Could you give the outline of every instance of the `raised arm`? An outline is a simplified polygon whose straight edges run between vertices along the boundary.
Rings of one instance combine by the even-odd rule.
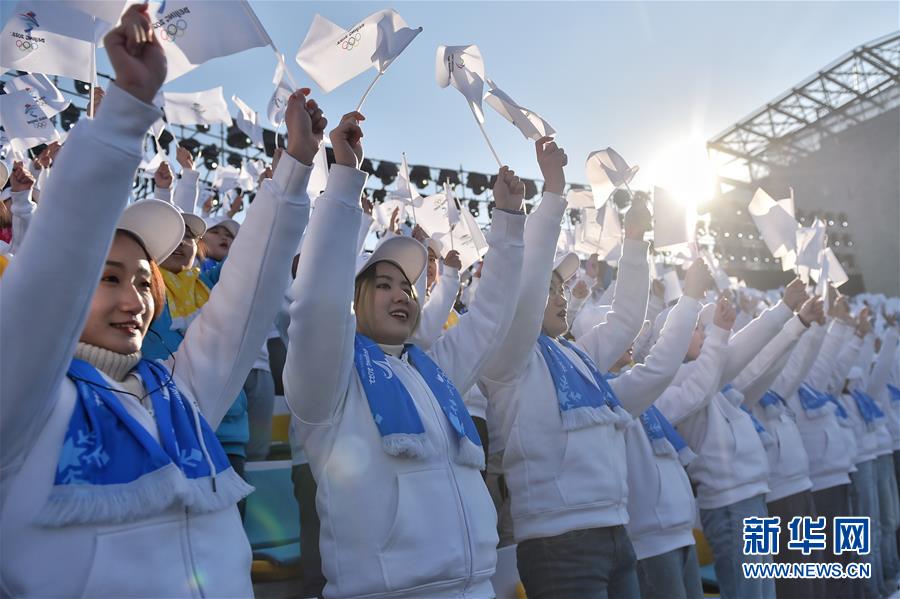
[[[490,248],[484,259],[481,280],[476,297],[458,323],[437,340],[428,352],[452,380],[463,396],[480,377],[485,364],[507,334],[513,319],[513,312],[507,302],[511,289],[519,289],[523,267],[525,215],[521,209],[525,187],[512,171],[501,169],[494,189],[495,207],[487,240]]]
[[[13,170],[10,176],[11,194],[12,236],[12,249],[13,255],[17,252],[24,239],[36,206],[32,198],[32,193],[35,179],[23,165],[21,161],[15,161]]]
[[[710,400],[720,389],[719,382],[724,364],[729,334],[736,316],[735,312],[726,299],[720,298],[714,319],[715,324],[705,338],[702,350],[699,356],[694,362],[683,365],[677,374],[675,382],[668,386],[655,402],[656,406],[672,424],[676,425],[707,405]]]
[[[825,337],[826,328],[821,325],[825,322],[824,315],[819,322],[811,324],[810,329],[802,335],[798,343],[791,352],[785,367],[778,376],[770,388],[787,401],[792,396],[796,393],[803,381],[807,376],[818,355]]]
[[[174,196],[174,205],[184,213],[191,214],[197,214],[197,205],[199,194],[199,172],[193,169],[193,158],[189,150],[179,145],[176,149],[176,158],[182,168],[181,177],[175,189]]]
[[[651,349],[644,363],[639,364],[620,376],[610,381],[611,386],[625,409],[635,416],[640,416],[668,386],[678,371],[689,348],[701,306],[699,301],[712,282],[712,278],[708,268],[702,260],[696,260],[686,274],[685,293],[668,315],[658,340]]]
[[[410,341],[424,350],[429,349],[443,333],[443,326],[446,322],[454,303],[459,290],[460,283],[458,266],[450,266],[445,262],[444,269],[429,298],[422,309],[418,328]],[[450,262],[460,265],[458,254],[452,252],[447,256]]]
[[[174,177],[169,164],[167,161],[162,161],[154,173],[154,198],[168,203],[172,203],[172,186]]]
[[[895,326],[894,328],[888,329],[882,340],[882,344],[874,367],[869,378],[866,392],[877,399],[879,399],[884,396],[886,387],[898,348],[898,334]]]
[[[485,377],[498,382],[508,382],[519,376],[526,364],[541,331],[544,311],[547,304],[555,254],[562,218],[567,204],[562,192],[565,185],[563,170],[565,154],[553,144],[544,144],[546,137],[537,142],[538,160],[545,178],[545,189],[537,209],[528,216],[525,226],[524,241],[524,259],[520,286],[500,291],[501,303],[508,303],[514,290],[519,289],[511,325],[501,343],[493,353],[483,371]],[[483,273],[476,298],[481,297],[485,283]]]
[[[790,319],[806,299],[805,287],[800,279],[795,279],[786,287],[783,299],[774,306],[766,310],[735,334],[729,342],[727,359],[721,382],[721,386],[731,383],[737,376],[762,350],[765,346],[781,329]]]
[[[42,204],[32,220],[29,233],[0,281],[0,444],[4,472],[15,469],[46,420],[56,398],[55,390],[65,375],[80,336],[120,217],[130,193],[135,171],[140,161],[143,135],[161,113],[150,102],[166,76],[165,60],[158,42],[137,45],[137,35],[151,31],[149,16],[139,7],[132,7],[123,16],[123,25],[112,30],[106,37],[106,47],[117,76],[117,83],[111,86],[104,109],[94,120],[82,122],[70,133],[42,197]],[[65,291],[65,301],[52,289]],[[88,233],[73,236],[73,231]]]
[[[312,162],[325,121],[313,100],[307,101],[304,95],[309,90],[299,90],[290,97],[285,117],[290,137],[288,147],[272,178],[263,183],[222,268],[220,277],[200,315],[188,327],[184,340],[172,360],[173,373],[180,383],[188,386],[211,426],[216,427],[240,390],[267,337],[287,286],[294,252],[309,218],[309,199],[306,190]]]
[[[330,422],[342,393],[346,388],[352,368],[356,322],[352,309],[355,265],[357,254],[356,240],[361,216],[360,197],[367,175],[358,169],[362,154],[360,140],[362,133],[356,119],[362,115],[348,114],[330,135],[335,151],[336,162],[331,168],[325,191],[317,200],[315,213],[305,238],[295,280],[290,291],[293,302],[290,307],[289,342],[283,377],[286,401],[293,414],[305,422],[315,424]]]

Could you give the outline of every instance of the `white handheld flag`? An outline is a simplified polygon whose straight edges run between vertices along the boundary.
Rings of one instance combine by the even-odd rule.
[[[681,283],[678,277],[677,271],[673,269],[664,273],[662,279],[665,287],[664,298],[664,303],[668,305],[671,302],[680,298],[683,294]]]
[[[308,182],[307,189],[309,197],[313,201],[325,190],[329,173],[325,145],[321,143],[313,159],[312,170]]]
[[[798,267],[805,267],[809,269],[817,269],[819,266],[819,255],[825,244],[825,236],[826,228],[824,223],[816,219],[811,227],[802,227],[796,230],[796,238],[797,258],[796,263]]]
[[[447,199],[447,217],[449,224],[451,227],[460,222],[460,212],[452,187],[445,181],[443,185],[444,189],[444,193]]]
[[[231,55],[251,48],[271,45],[271,40],[246,0],[219,2],[200,0],[182,0],[172,1],[150,2],[150,13],[155,32],[159,37],[167,58],[168,68],[166,82],[174,80],[211,59]]]
[[[373,211],[374,225],[381,231],[385,231],[389,229],[392,214],[394,210],[399,210],[398,215],[398,223],[403,222],[406,218],[406,204],[400,200],[387,199],[380,203],[375,203]]]
[[[270,122],[276,128],[280,127],[283,122],[288,100],[293,92],[293,88],[285,74],[286,74],[286,66],[284,62],[283,56],[279,56],[273,80],[275,88],[267,106],[267,115]]]
[[[696,212],[693,206],[679,201],[668,191],[660,187],[655,187],[653,199],[654,213],[654,248],[658,250],[670,249],[683,244],[688,244],[696,241]]]
[[[497,87],[491,79],[486,80],[491,89],[485,94],[484,99],[491,107],[512,124],[516,126],[526,139],[536,141],[542,137],[555,135],[555,130],[544,119],[535,113],[519,105],[509,96]]]
[[[29,92],[23,91],[14,92],[0,95],[0,115],[4,127],[10,140],[10,144],[13,150],[24,155],[28,149],[42,143],[48,143],[59,139],[59,135],[51,121]]]
[[[391,198],[400,200],[415,207],[421,206],[421,196],[409,178],[409,169],[405,152],[402,156],[401,166],[399,170],[395,185],[395,190],[390,192]]]
[[[96,38],[98,42],[102,41],[102,37],[113,27],[118,24],[121,15],[124,11],[126,7],[126,0],[64,0],[67,6],[97,18],[98,24],[96,31]]]
[[[595,208],[594,198],[590,191],[582,189],[570,189],[566,195],[568,209]]]
[[[391,9],[375,12],[347,30],[316,13],[309,30],[296,55],[296,62],[316,83],[326,94],[369,69],[375,67],[381,75],[392,62],[421,31],[421,29],[410,29],[400,15]]]
[[[615,189],[628,185],[639,169],[637,165],[629,166],[621,156],[609,146],[604,150],[592,152],[588,157],[586,163],[586,174],[591,186],[596,208],[604,204]]]
[[[481,259],[488,251],[488,245],[482,232],[474,218],[469,211],[463,209],[460,213],[460,222],[451,229],[451,240],[437,239],[443,243],[442,254],[444,258],[452,249],[458,252],[461,260],[461,271],[466,269],[473,264]]]
[[[262,128],[259,124],[259,117],[258,113],[254,111],[236,95],[232,95],[232,101],[238,109],[238,113],[235,122],[236,126],[248,136],[255,145],[263,145],[263,137]]]
[[[837,289],[849,280],[848,276],[831,248],[825,248],[820,254],[820,265],[818,271],[812,271],[818,282],[817,293],[822,294],[821,288],[825,282],[830,281]]]
[[[748,206],[748,210],[763,240],[775,258],[787,258],[792,264],[796,255],[796,233],[798,226],[795,220],[784,207],[771,198],[762,188],[758,188]]]
[[[459,46],[442,46],[438,47],[436,57],[436,79],[439,86],[443,88],[451,85],[463,94],[479,123],[484,124],[482,104],[485,74],[484,63],[479,49],[477,45]]]
[[[46,75],[38,73],[24,75],[14,78],[7,82],[7,88],[9,92],[13,90],[28,92],[48,117],[54,116],[68,107],[70,103],[49,79]]]
[[[184,93],[163,92],[164,104],[164,111],[169,124],[192,125],[211,125],[217,123],[231,124],[231,118],[223,94],[223,88],[219,86],[208,90]]]
[[[104,24],[90,15],[70,7],[64,2],[52,0],[38,2],[18,2],[0,35],[0,65],[4,68],[55,75],[89,81],[93,78],[92,66],[94,44]]]

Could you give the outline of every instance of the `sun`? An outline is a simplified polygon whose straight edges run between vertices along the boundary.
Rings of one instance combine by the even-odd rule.
[[[715,175],[706,150],[706,142],[697,134],[664,146],[640,171],[642,187],[647,188],[654,185],[667,189],[681,202],[695,206],[712,198],[715,191]]]

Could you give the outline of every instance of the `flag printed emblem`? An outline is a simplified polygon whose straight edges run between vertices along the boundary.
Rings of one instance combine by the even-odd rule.
[[[361,26],[354,31],[348,34],[344,39],[339,42],[339,44],[343,50],[350,51],[357,47],[361,40]]]
[[[188,28],[188,23],[184,16],[190,14],[190,8],[185,6],[165,14],[166,1],[162,1],[157,11],[157,15],[165,15],[153,24],[153,26],[160,38],[164,41],[171,42],[184,36]]]
[[[30,37],[32,32],[34,28],[38,28],[41,26],[37,20],[35,11],[28,11],[28,12],[19,14],[20,19],[24,22],[24,31],[26,35]]]
[[[36,28],[40,28],[36,13],[31,10],[17,15],[23,26],[23,33],[12,31],[10,35],[16,39],[16,48],[21,52],[26,53],[30,53],[40,48],[40,42],[44,42],[44,39],[32,37],[32,33]]]

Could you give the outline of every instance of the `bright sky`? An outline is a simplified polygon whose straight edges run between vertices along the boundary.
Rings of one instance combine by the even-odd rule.
[[[702,176],[705,141],[856,46],[895,30],[900,22],[900,2],[398,2],[391,4],[364,2],[301,2],[251,0],[251,5],[285,57],[298,83],[310,86],[332,123],[354,106],[376,72],[370,71],[324,96],[294,62],[294,56],[316,12],[346,28],[379,9],[393,6],[411,26],[425,29],[390,68],[365,102],[366,155],[398,161],[405,150],[411,163],[495,173],[496,166],[460,93],[437,87],[434,72],[436,46],[478,44],[484,57],[487,75],[520,104],[535,111],[551,123],[570,158],[569,180],[586,183],[583,164],[588,152],[612,146],[631,163],[642,165],[635,187],[648,188],[653,182],[681,189]],[[166,86],[169,91],[195,91],[223,84],[226,99],[235,93],[264,116],[276,60],[271,50],[260,48],[210,62]],[[488,132],[502,160],[527,177],[540,177],[532,146],[514,127],[486,106]],[[104,54],[97,67],[111,73]]]

